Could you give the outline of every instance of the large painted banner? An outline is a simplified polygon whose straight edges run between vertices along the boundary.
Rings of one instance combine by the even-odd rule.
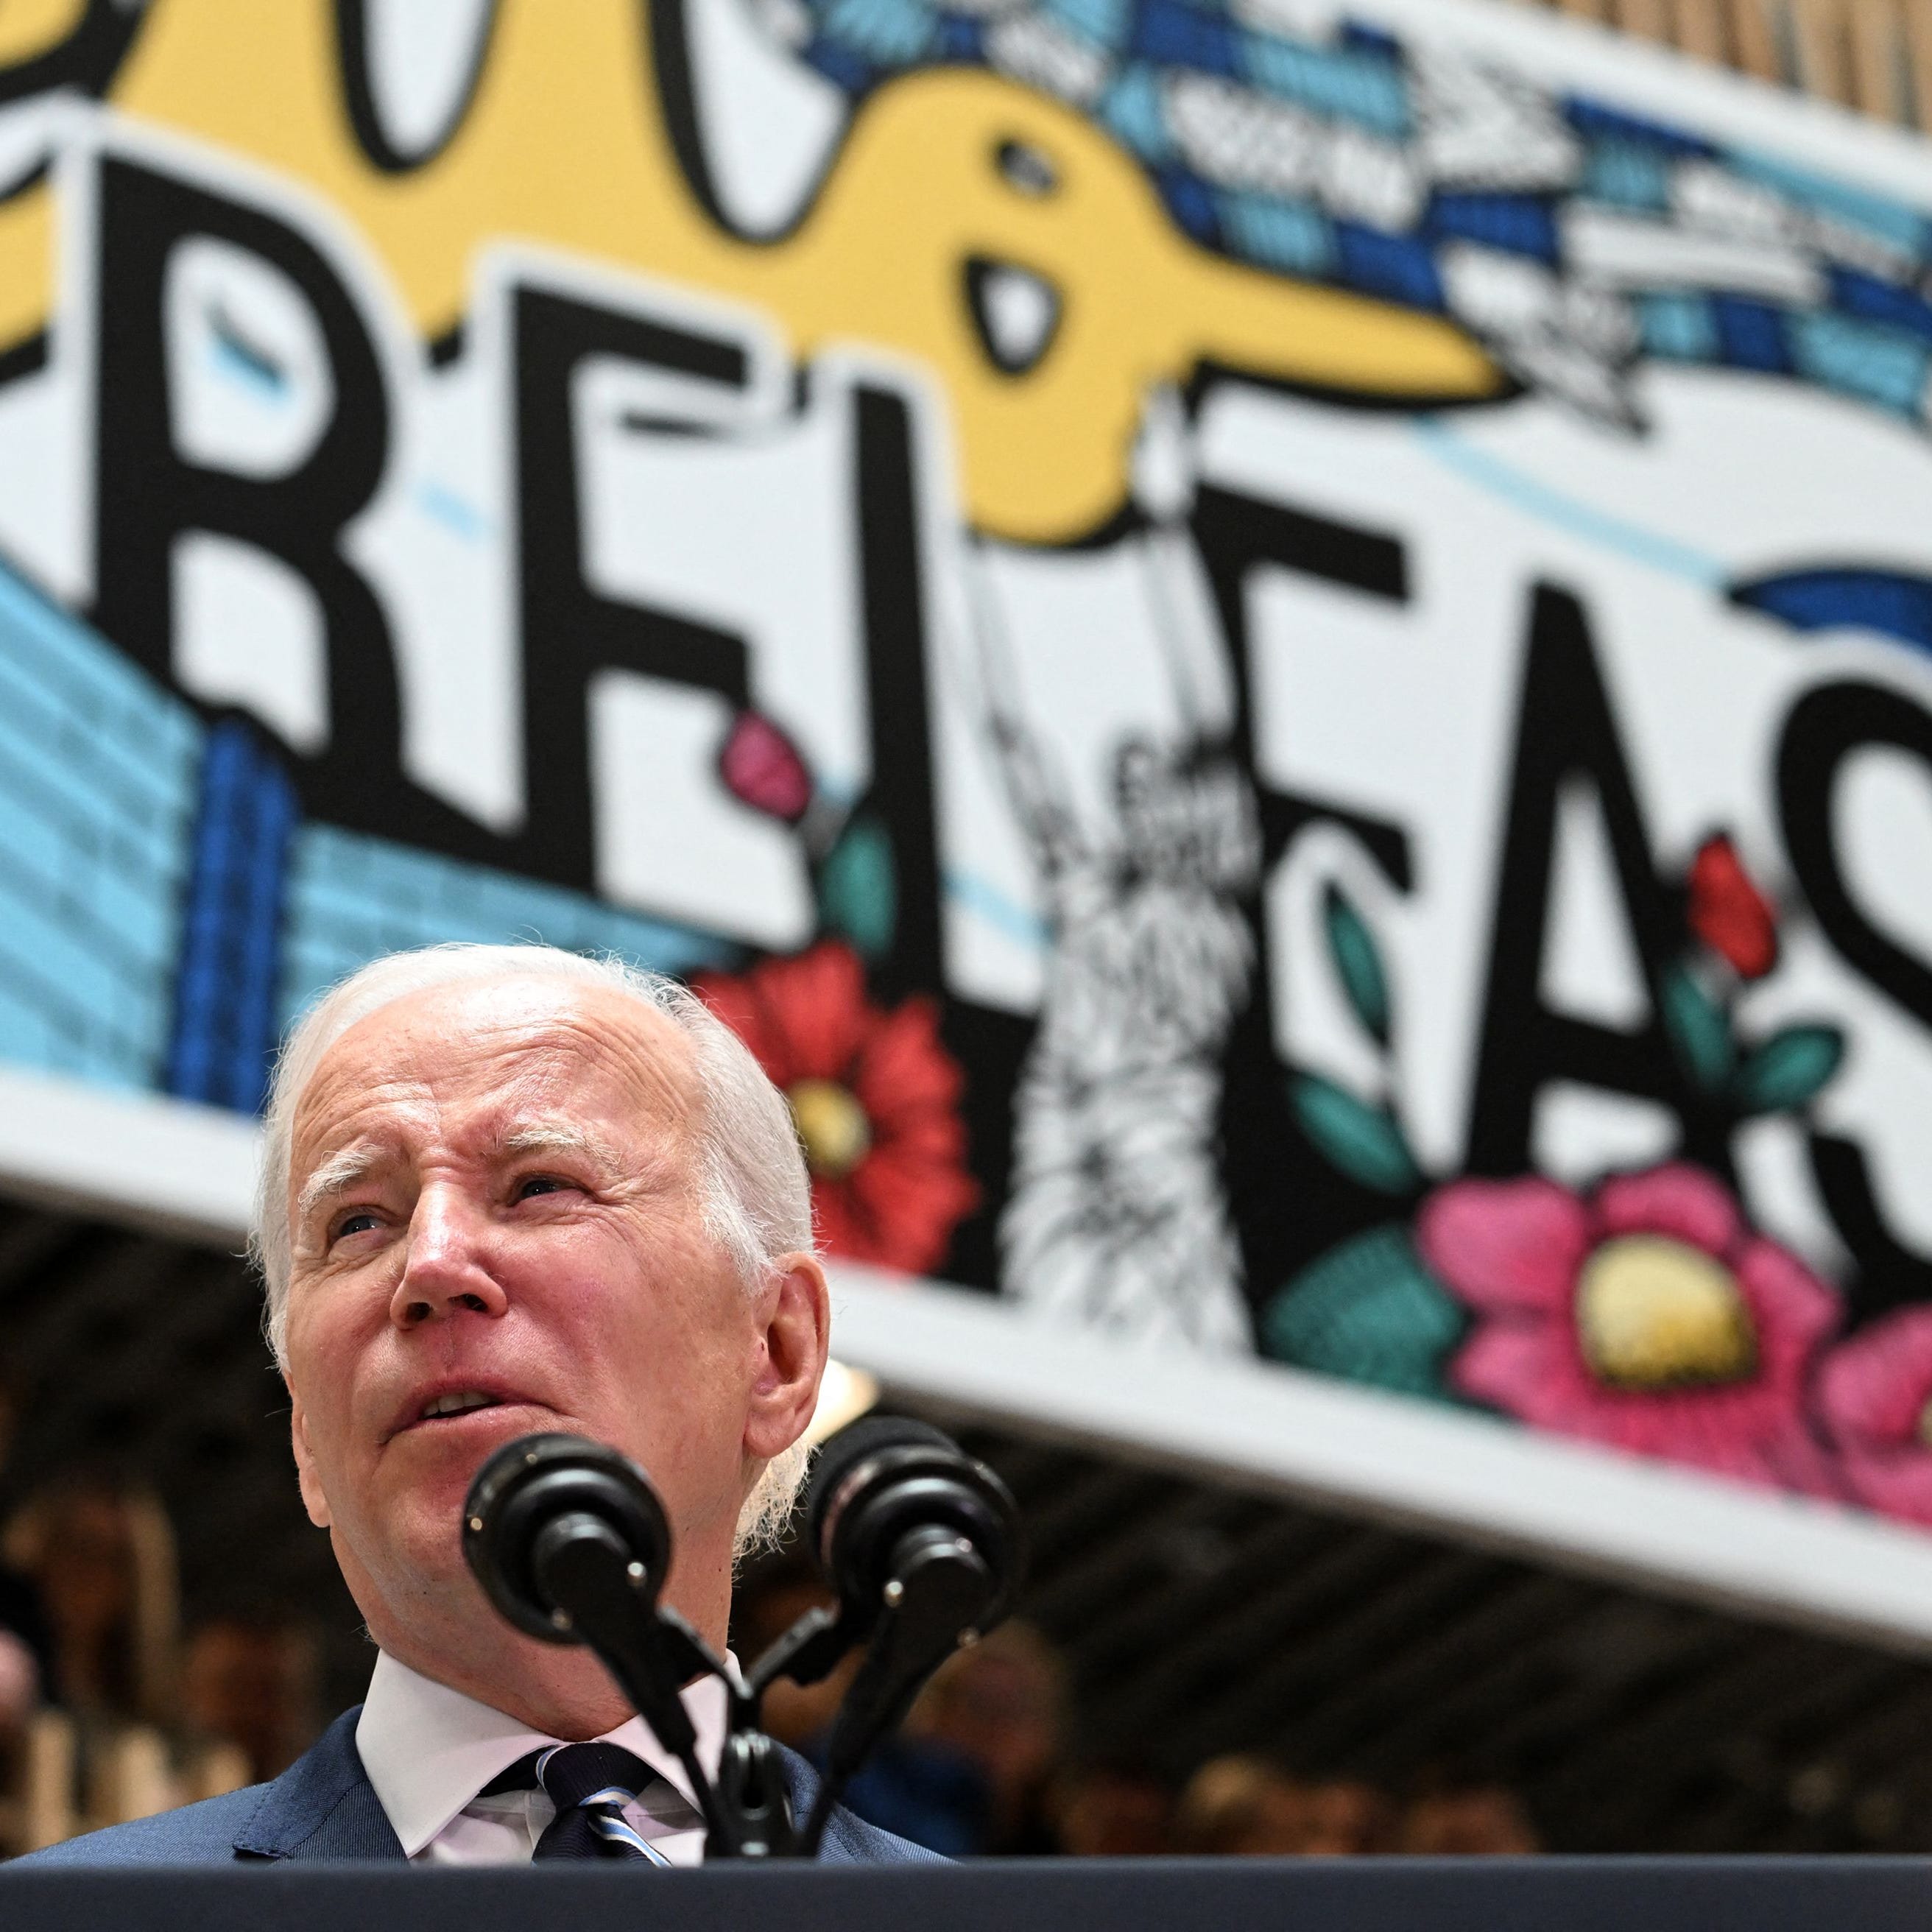
[[[0,22],[0,1058],[43,1073],[250,1114],[280,1030],[320,986],[381,951],[438,939],[535,938],[622,954],[698,981],[791,1096],[832,1255],[978,1290],[1016,1365],[1037,1344],[1142,1388],[1251,1389],[1258,1355],[1285,1390],[1378,1391],[1390,1504],[1426,1480],[1427,1442],[1572,1438],[1727,1480],[1667,1491],[1750,1511],[1748,1486],[1808,1498],[1777,1520],[1932,1520],[1932,158],[1900,138],[1579,28],[1436,0],[12,0]]]

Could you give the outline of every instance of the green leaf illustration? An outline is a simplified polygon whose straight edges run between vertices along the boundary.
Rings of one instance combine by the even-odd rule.
[[[1842,1062],[1845,1040],[1840,1029],[1827,1024],[1794,1025],[1781,1030],[1748,1054],[1732,1084],[1732,1093],[1742,1112],[1754,1114],[1788,1111],[1802,1107],[1830,1080]]]
[[[1443,1384],[1443,1364],[1468,1327],[1464,1310],[1420,1260],[1406,1227],[1391,1224],[1370,1230],[1330,1250],[1301,1271],[1263,1306],[1258,1324],[1262,1353],[1270,1358],[1352,1382],[1436,1400],[1454,1400]]]
[[[1312,1073],[1294,1075],[1290,1083],[1290,1099],[1298,1119],[1311,1142],[1340,1169],[1365,1185],[1390,1195],[1412,1194],[1422,1185],[1423,1177],[1400,1129],[1388,1108],[1373,1108],[1332,1082]]]
[[[1325,888],[1323,902],[1324,924],[1329,952],[1350,1004],[1358,1019],[1379,1043],[1388,1042],[1392,1006],[1388,982],[1372,932],[1350,899],[1332,881]]]
[[[1666,969],[1660,983],[1662,1015],[1666,1031],[1676,1057],[1693,1082],[1705,1092],[1718,1092],[1729,1079],[1736,1061],[1736,1046],[1726,1015],[1686,966],[1677,963]]]
[[[868,814],[860,814],[848,824],[823,864],[818,886],[821,916],[826,930],[848,938],[867,959],[878,959],[891,948],[896,926],[896,896],[893,857],[890,838],[882,826]]]

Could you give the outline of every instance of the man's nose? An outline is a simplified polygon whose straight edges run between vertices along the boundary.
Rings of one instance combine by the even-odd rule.
[[[418,1198],[408,1232],[404,1270],[392,1298],[390,1318],[398,1327],[406,1329],[466,1312],[494,1317],[506,1312],[508,1298],[488,1263],[485,1216],[451,1190],[427,1188]]]

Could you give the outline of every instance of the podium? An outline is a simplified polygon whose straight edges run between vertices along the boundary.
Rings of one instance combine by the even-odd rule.
[[[770,1866],[679,1871],[598,1867],[422,1870],[374,1865],[0,1871],[0,1923],[10,1932],[1922,1932],[1932,1921],[1932,1860],[1888,1858],[1394,1860],[992,1861],[945,1868]]]

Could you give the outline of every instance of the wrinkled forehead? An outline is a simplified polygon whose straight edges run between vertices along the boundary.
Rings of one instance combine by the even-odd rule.
[[[668,1016],[614,988],[534,976],[452,983],[405,994],[357,1019],[322,1052],[299,1092],[292,1114],[290,1185],[298,1186],[308,1166],[346,1138],[408,1115],[442,1124],[509,1125],[518,1108],[530,1106],[676,1136],[694,1125],[701,1100],[692,1041]]]

